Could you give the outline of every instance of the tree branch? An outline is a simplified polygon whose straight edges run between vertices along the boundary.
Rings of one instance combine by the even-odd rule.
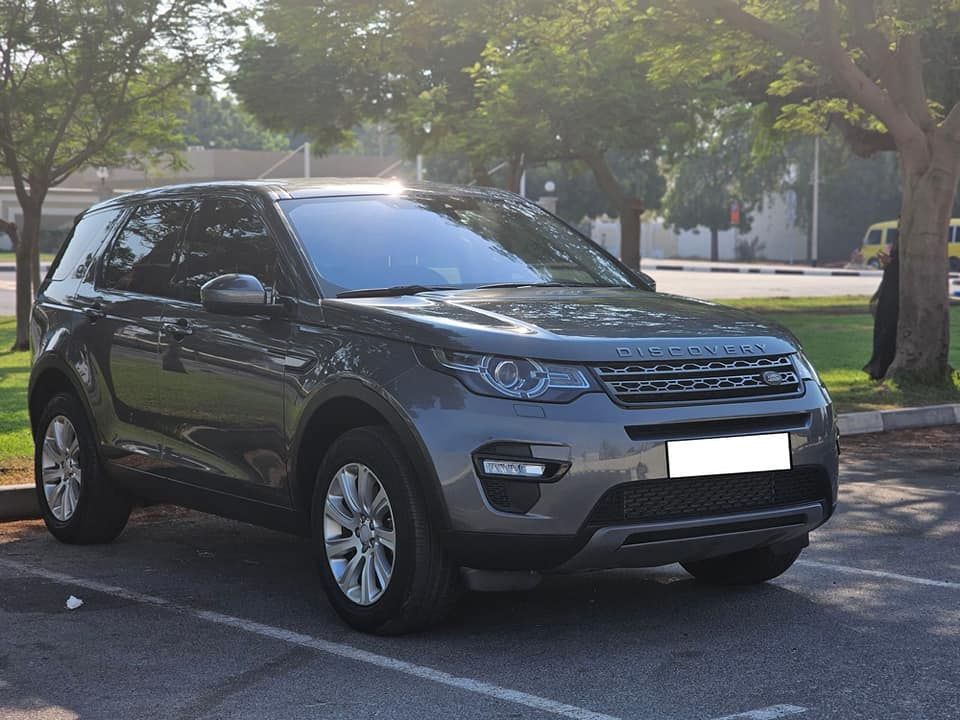
[[[859,157],[870,157],[878,152],[893,151],[897,149],[893,138],[889,132],[882,132],[868,129],[850,122],[840,114],[829,115],[829,122],[837,127],[840,131],[851,150]]]
[[[805,58],[819,64],[823,63],[818,49],[794,33],[779,27],[743,10],[740,6],[731,0],[693,0],[694,5],[719,17],[735,28],[755,36],[792,55]]]

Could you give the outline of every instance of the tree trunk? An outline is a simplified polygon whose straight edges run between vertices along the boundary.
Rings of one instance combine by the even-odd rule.
[[[899,235],[900,251],[900,289],[896,355],[887,375],[900,382],[942,384],[948,379],[949,317],[947,243],[947,233],[960,170],[960,141],[950,139],[941,127],[928,133],[930,147],[927,153],[919,152],[917,148],[901,148],[900,160],[903,177],[903,193]]]
[[[39,223],[38,221],[37,236],[31,247],[30,267],[31,269],[31,284],[32,288],[31,297],[35,297],[38,293],[41,280],[40,265],[40,242]]]
[[[639,270],[641,257],[641,230],[640,213],[632,200],[627,200],[619,206],[621,239],[620,254],[622,262],[632,269]]]
[[[710,258],[713,262],[719,260],[719,232],[718,228],[712,227],[710,229]]]
[[[29,320],[34,297],[32,277],[33,273],[32,265],[33,249],[38,243],[41,211],[42,207],[40,202],[21,205],[23,216],[23,226],[16,249],[16,337],[13,350],[29,350]]]
[[[605,155],[599,151],[591,151],[582,153],[581,158],[590,168],[601,190],[618,208],[621,232],[620,259],[630,268],[639,270],[641,258],[641,226],[640,217],[643,211],[643,201],[639,198],[631,198],[617,179],[606,160]]]

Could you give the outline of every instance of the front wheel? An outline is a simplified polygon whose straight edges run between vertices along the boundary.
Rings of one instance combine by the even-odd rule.
[[[681,563],[685,570],[700,581],[718,585],[750,585],[762,583],[777,577],[787,571],[799,557],[801,549],[790,550],[784,553],[776,553],[771,547],[761,547],[719,557]]]
[[[386,427],[366,427],[348,431],[334,442],[321,464],[313,494],[312,531],[326,594],[337,613],[356,630],[381,634],[398,634],[418,630],[441,621],[452,607],[456,597],[458,569],[450,563],[441,546],[435,520],[429,516],[425,494],[398,440]]]
[[[62,393],[53,397],[44,409],[37,427],[35,446],[35,482],[42,516],[49,531],[60,541],[72,544],[109,543],[121,533],[127,522],[131,508],[129,499],[115,488],[102,470],[97,453],[94,435],[80,402],[72,395]]]

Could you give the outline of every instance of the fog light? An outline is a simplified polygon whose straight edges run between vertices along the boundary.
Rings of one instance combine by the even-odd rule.
[[[546,464],[518,461],[484,459],[482,462],[483,473],[487,475],[520,477],[527,478],[536,478],[543,477],[546,471]]]

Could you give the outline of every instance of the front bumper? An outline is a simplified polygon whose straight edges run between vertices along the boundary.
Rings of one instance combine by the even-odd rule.
[[[653,565],[723,554],[803,536],[829,518],[836,503],[838,451],[832,407],[815,382],[807,382],[803,396],[786,399],[627,409],[617,406],[603,393],[589,393],[568,404],[517,402],[471,394],[454,378],[418,366],[404,374],[388,389],[408,413],[435,468],[448,515],[448,549],[464,566],[495,569],[565,569]],[[793,466],[821,467],[830,485],[824,502],[776,508],[771,514],[735,513],[658,522],[624,523],[598,527],[588,524],[591,513],[608,490],[619,485],[667,478],[666,439],[723,435],[726,424],[734,435],[762,431],[774,418],[794,418],[784,431],[789,432]],[[570,462],[569,470],[557,482],[539,484],[539,497],[526,513],[504,512],[493,506],[482,488],[471,454],[490,443],[518,443],[550,449],[553,458]],[[785,518],[783,525],[756,526],[742,524],[777,518]]]

